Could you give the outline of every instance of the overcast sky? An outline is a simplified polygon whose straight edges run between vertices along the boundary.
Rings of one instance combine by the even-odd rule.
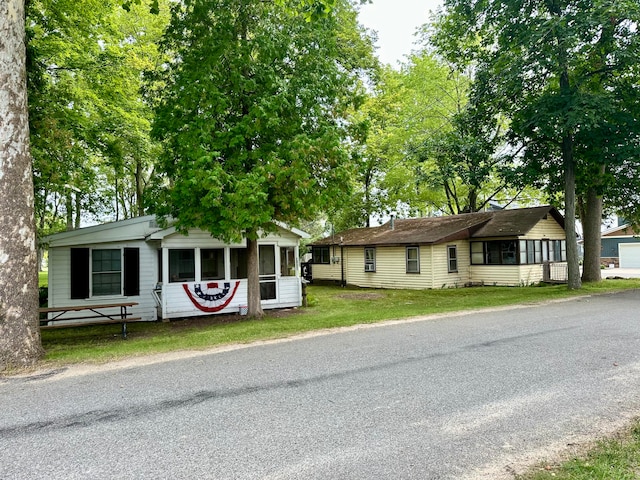
[[[374,0],[371,4],[361,6],[360,21],[363,25],[378,32],[378,55],[382,62],[397,66],[397,62],[403,60],[405,56],[411,52],[415,39],[414,34],[418,27],[428,22],[431,10],[435,11],[442,4],[441,0]]]

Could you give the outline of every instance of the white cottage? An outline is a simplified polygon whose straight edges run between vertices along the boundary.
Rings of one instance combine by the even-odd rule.
[[[47,240],[49,252],[49,307],[72,306],[86,306],[122,302],[138,302],[131,310],[132,315],[149,321],[221,313],[238,313],[247,302],[247,259],[245,243],[228,244],[214,238],[209,233],[194,229],[186,235],[176,232],[174,227],[160,228],[154,216],[145,216],[51,235]],[[262,305],[265,309],[301,306],[302,297],[299,258],[299,240],[308,237],[304,232],[277,223],[277,231],[259,240],[259,264]]]

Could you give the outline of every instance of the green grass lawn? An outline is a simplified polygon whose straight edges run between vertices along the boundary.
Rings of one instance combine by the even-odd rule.
[[[286,312],[269,310],[263,320],[255,320],[238,316],[214,316],[168,322],[145,322],[128,324],[128,340],[121,339],[118,324],[42,331],[42,341],[46,353],[44,364],[63,364],[79,362],[103,362],[138,355],[188,349],[204,349],[225,344],[250,342],[255,340],[281,338],[308,331],[457,311],[520,304],[531,304],[579,295],[602,293],[631,288],[640,288],[640,279],[627,280],[609,280],[586,286],[578,291],[570,291],[563,285],[534,287],[486,287],[432,290],[379,290],[313,286],[308,287],[309,307]]]
[[[39,279],[39,287],[44,287],[48,286],[48,271],[40,271],[39,273],[38,271]]]
[[[590,450],[581,455],[560,464],[542,464],[533,468],[527,473],[516,476],[516,480],[636,480],[640,478],[640,422],[635,422],[627,431],[621,432],[614,438],[601,441]]]

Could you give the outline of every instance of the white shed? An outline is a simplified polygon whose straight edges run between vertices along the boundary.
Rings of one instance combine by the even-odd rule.
[[[154,216],[145,216],[56,234],[45,239],[49,249],[49,307],[72,306],[86,306],[127,301],[139,303],[130,310],[132,315],[149,321],[219,313],[237,313],[247,302],[246,243],[228,244],[212,237],[209,233],[194,229],[184,236],[172,227],[164,229],[159,227]],[[264,309],[300,306],[302,301],[299,255],[299,240],[308,237],[304,232],[277,223],[277,231],[259,240],[259,259],[262,305]]]

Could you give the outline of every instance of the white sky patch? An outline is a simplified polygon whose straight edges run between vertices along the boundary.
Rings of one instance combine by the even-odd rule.
[[[403,60],[415,47],[414,43],[416,39],[414,35],[417,28],[430,21],[430,11],[436,11],[441,5],[441,0],[375,0],[370,4],[360,6],[360,22],[367,28],[377,31],[378,35],[377,50],[378,56],[382,62],[397,67],[399,62]]]

